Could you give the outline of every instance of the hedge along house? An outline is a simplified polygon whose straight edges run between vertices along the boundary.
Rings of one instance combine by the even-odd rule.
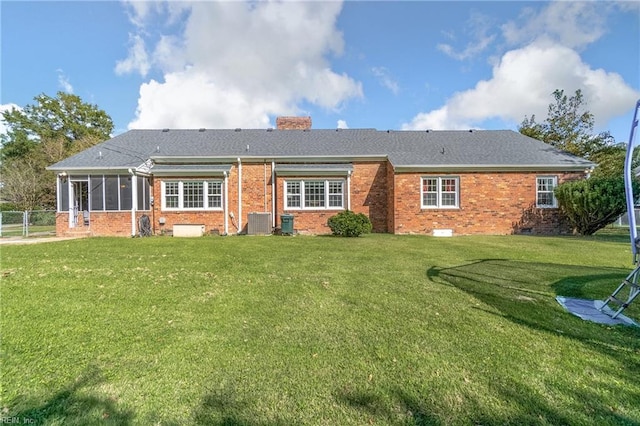
[[[282,214],[292,214],[295,232],[317,234],[330,233],[326,224],[329,217],[345,209],[366,214],[372,222],[374,232],[430,234],[503,234],[520,233],[553,234],[571,232],[570,228],[558,209],[553,192],[555,186],[565,181],[584,178],[593,167],[593,163],[560,151],[544,143],[512,131],[380,131],[373,129],[311,129],[311,117],[279,117],[276,129],[258,129],[131,130],[48,167],[57,173],[58,197],[57,235],[137,235],[140,216],[148,215],[154,233],[268,233],[279,227]]]

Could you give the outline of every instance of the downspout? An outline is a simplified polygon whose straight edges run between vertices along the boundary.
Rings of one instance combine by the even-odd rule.
[[[276,226],[276,192],[275,194],[276,189],[275,168],[275,161],[271,161],[271,186],[272,198],[272,227],[275,228]]]
[[[351,177],[352,171],[349,171],[347,174],[347,210],[351,210],[351,199],[350,195],[351,191],[350,192]]]
[[[224,220],[224,235],[228,235],[228,172],[224,171],[224,202],[223,206]]]
[[[138,198],[137,193],[137,177],[134,171],[131,168],[127,170],[131,176],[131,192],[132,196],[131,217],[131,236],[135,238],[136,232],[136,214]]]
[[[237,230],[237,234],[241,233],[242,227],[242,165],[240,157],[237,158],[238,166],[238,209]]]

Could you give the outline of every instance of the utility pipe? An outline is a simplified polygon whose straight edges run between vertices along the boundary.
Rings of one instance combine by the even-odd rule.
[[[272,227],[275,228],[276,226],[276,188],[275,165],[275,161],[271,161],[271,189],[272,195],[271,193],[272,205]]]
[[[351,176],[352,172],[350,170],[347,175],[347,195],[346,193],[347,201],[347,210],[351,210],[351,196],[350,198],[351,190],[350,186],[351,184]]]
[[[224,197],[223,204],[224,224],[224,235],[228,235],[228,174],[225,170],[224,175]]]
[[[238,208],[237,231],[238,235],[242,229],[242,163],[240,157],[237,158],[238,166]]]

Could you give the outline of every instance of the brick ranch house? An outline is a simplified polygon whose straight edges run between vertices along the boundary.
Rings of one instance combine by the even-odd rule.
[[[553,192],[555,186],[565,181],[584,178],[593,167],[593,163],[557,150],[542,142],[509,130],[427,131],[381,131],[373,129],[311,129],[311,117],[278,117],[276,129],[180,130],[131,130],[50,166],[57,173],[58,203],[56,229],[57,235],[129,236],[137,234],[141,215],[148,216],[154,235],[194,229],[205,234],[268,233],[280,226],[282,214],[292,214],[296,233],[323,234],[331,232],[326,224],[329,217],[345,209],[366,214],[372,222],[374,232],[402,234],[506,234],[519,233],[554,234],[571,232],[570,227],[559,211]]]

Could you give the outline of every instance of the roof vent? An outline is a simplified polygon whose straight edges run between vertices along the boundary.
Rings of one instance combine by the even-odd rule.
[[[473,131],[473,129],[469,129],[469,132],[472,133]]]
[[[156,147],[156,153],[160,152],[160,148],[158,144]]]
[[[99,151],[98,156],[99,159],[102,159],[103,157],[102,151]]]
[[[165,128],[161,131],[164,132],[169,132],[170,129],[169,128]]]
[[[273,132],[273,128],[267,128],[266,131],[269,132]]]
[[[205,128],[201,128],[200,127],[199,132],[205,132],[206,129]]]
[[[430,129],[426,129],[426,133],[429,133],[430,131]]]
[[[241,128],[235,128],[235,132],[240,132],[241,130]]]

